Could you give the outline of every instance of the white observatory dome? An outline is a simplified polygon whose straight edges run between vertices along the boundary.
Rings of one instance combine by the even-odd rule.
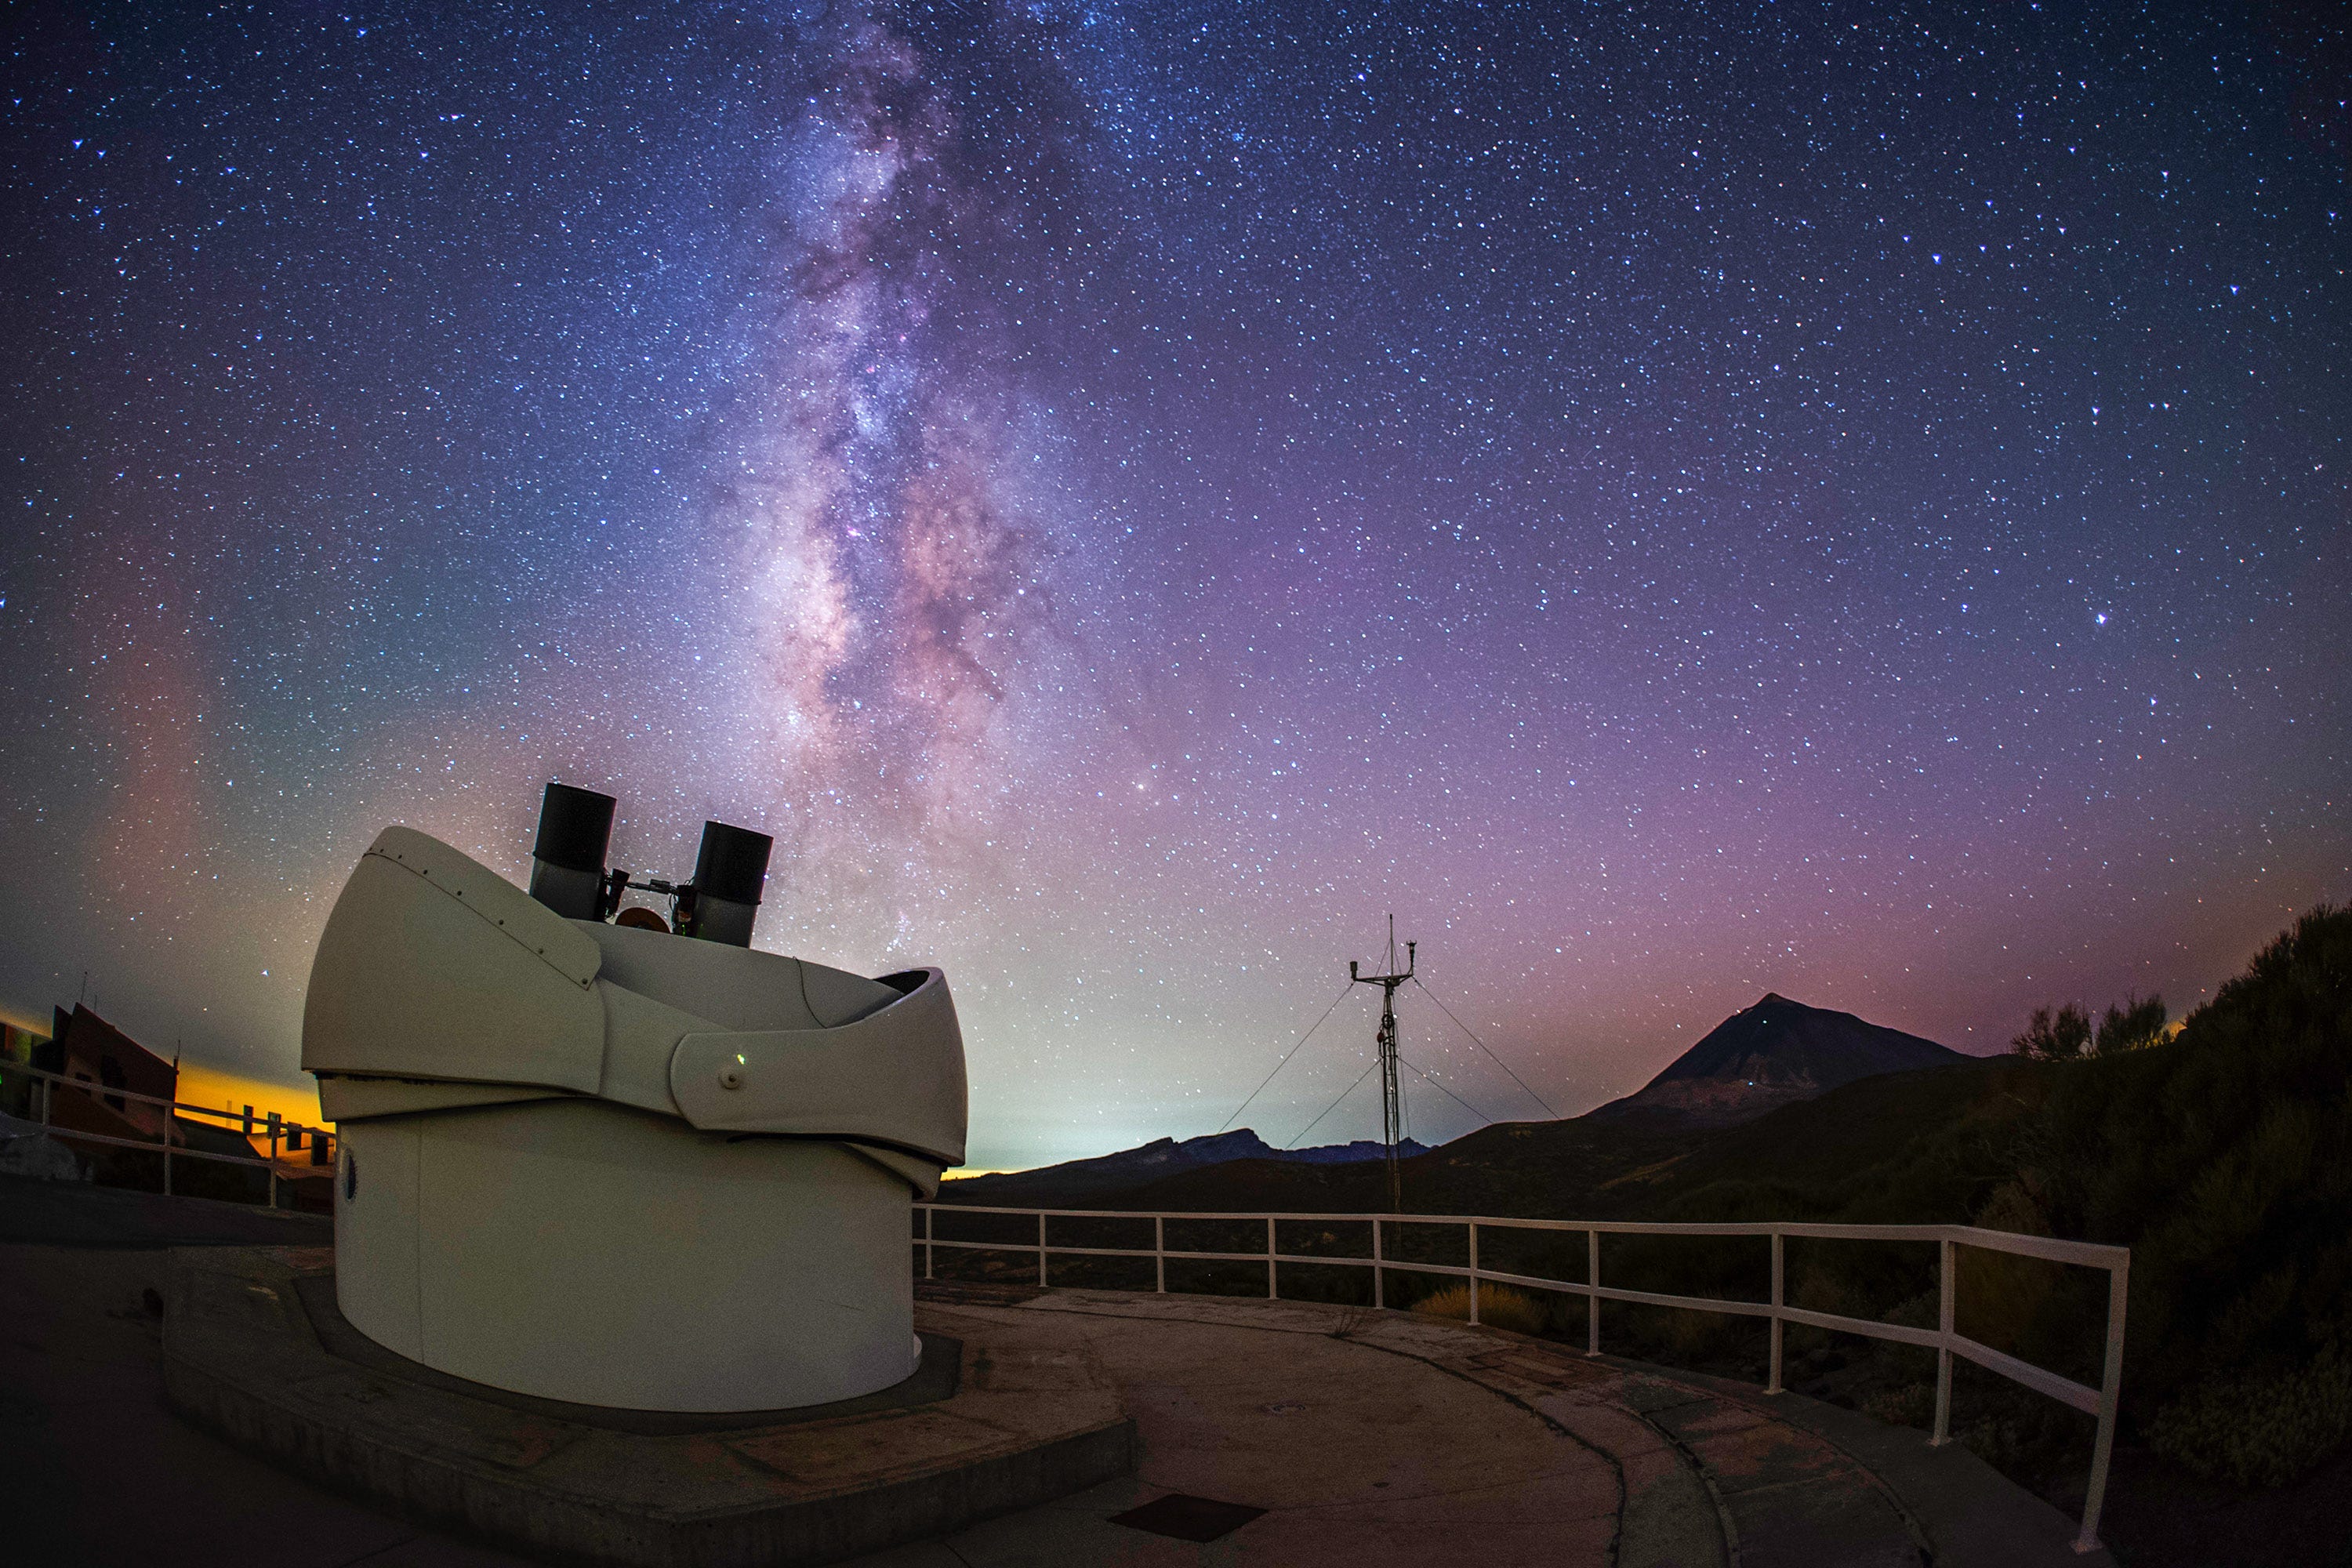
[[[911,1205],[965,1155],[966,1086],[962,1043],[944,976],[935,968],[871,979],[719,941],[566,918],[465,855],[417,831],[392,826],[366,851],[329,918],[310,974],[301,1058],[341,1139],[334,1202],[338,1304],[352,1325],[390,1350],[450,1374],[539,1397],[633,1409],[710,1412],[789,1408],[872,1394],[910,1376],[919,1350],[911,1327]]]

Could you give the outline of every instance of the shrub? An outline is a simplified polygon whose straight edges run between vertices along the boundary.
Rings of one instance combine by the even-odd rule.
[[[2352,1359],[2338,1339],[2325,1345],[2308,1365],[2222,1373],[2201,1382],[2161,1412],[2151,1426],[2150,1439],[2157,1450],[2200,1475],[2257,1487],[2279,1487],[2314,1469],[2352,1437]]]
[[[1862,1413],[1883,1424],[1925,1430],[1932,1425],[1935,1405],[1935,1384],[1911,1381],[1866,1394],[1858,1404]]]
[[[2083,1056],[2093,1042],[2093,1029],[2089,1017],[2078,1005],[2067,1004],[2053,1013],[2047,1007],[2036,1009],[2024,1031],[2011,1040],[2011,1050],[2016,1054],[2040,1059],[2070,1060]]]
[[[1668,1361],[1676,1364],[1696,1364],[1730,1353],[1740,1339],[1742,1326],[1753,1321],[1704,1310],[1664,1309],[1658,1310],[1663,1319],[1662,1332]]]
[[[1528,1293],[1507,1287],[1482,1283],[1478,1313],[1482,1323],[1529,1335],[1539,1335],[1547,1326],[1549,1315],[1545,1303]],[[1449,1285],[1413,1304],[1412,1311],[1465,1321],[1468,1321],[1470,1298],[1467,1283]]]
[[[2053,1011],[2046,1007],[2035,1009],[2025,1030],[2012,1039],[2010,1046],[2013,1054],[2042,1060],[2074,1060],[2094,1056],[2112,1056],[2161,1043],[2167,1037],[2168,1014],[2160,995],[2142,999],[2133,994],[2119,1005],[2109,1005],[2095,1027],[2091,1016],[2078,1005],[2069,1003]]]
[[[1957,1249],[1957,1327],[1969,1337],[2011,1353],[2018,1353],[2036,1319],[2047,1307],[2060,1271],[2050,1262],[1992,1249],[1965,1247]],[[2052,1233],[2046,1215],[2024,1183],[2013,1180],[1995,1189],[1972,1222],[1979,1228],[2044,1237]]]
[[[2160,996],[2151,996],[2144,1000],[2129,995],[2120,1007],[2111,1005],[2106,1010],[2098,1027],[2092,1049],[2095,1055],[2109,1056],[2160,1044],[2167,1033],[2168,1013]]]

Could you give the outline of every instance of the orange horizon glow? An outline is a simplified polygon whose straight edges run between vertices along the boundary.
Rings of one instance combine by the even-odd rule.
[[[198,1061],[182,1060],[176,1099],[183,1104],[241,1112],[245,1106],[251,1105],[257,1119],[265,1118],[274,1110],[283,1120],[311,1127],[327,1126],[320,1109],[315,1085],[292,1086],[224,1070]]]
[[[274,1110],[282,1120],[310,1127],[326,1126],[314,1082],[289,1084],[217,1068],[199,1060],[182,1059],[174,1098],[180,1104],[241,1112],[245,1105],[252,1106],[257,1118],[265,1118]],[[53,1021],[15,1005],[0,1005],[0,1021],[45,1039],[49,1037]]]

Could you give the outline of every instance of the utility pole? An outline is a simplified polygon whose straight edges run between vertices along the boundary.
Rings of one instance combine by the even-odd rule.
[[[1406,942],[1407,964],[1400,973],[1395,963],[1394,915],[1389,917],[1389,938],[1386,961],[1387,973],[1368,975],[1360,973],[1358,961],[1349,961],[1350,984],[1380,984],[1383,991],[1382,1011],[1378,1037],[1379,1064],[1382,1079],[1385,1159],[1391,1214],[1402,1212],[1398,1147],[1402,1136],[1402,1108],[1398,1074],[1398,1043],[1393,998],[1397,987],[1413,978],[1415,942]]]

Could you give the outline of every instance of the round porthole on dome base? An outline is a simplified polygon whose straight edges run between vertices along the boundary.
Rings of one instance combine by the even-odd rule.
[[[943,974],[921,969],[875,980],[724,942],[562,915],[443,842],[394,826],[362,856],[321,933],[305,1007],[303,1058],[341,1134],[344,1168],[335,1188],[337,1303],[352,1327],[387,1349],[449,1375],[540,1398],[625,1409],[712,1413],[788,1408],[859,1397],[906,1380],[919,1353],[912,1325],[911,1209],[964,1154],[966,1093],[961,1038]],[[757,896],[754,880],[741,873],[724,891]]]

